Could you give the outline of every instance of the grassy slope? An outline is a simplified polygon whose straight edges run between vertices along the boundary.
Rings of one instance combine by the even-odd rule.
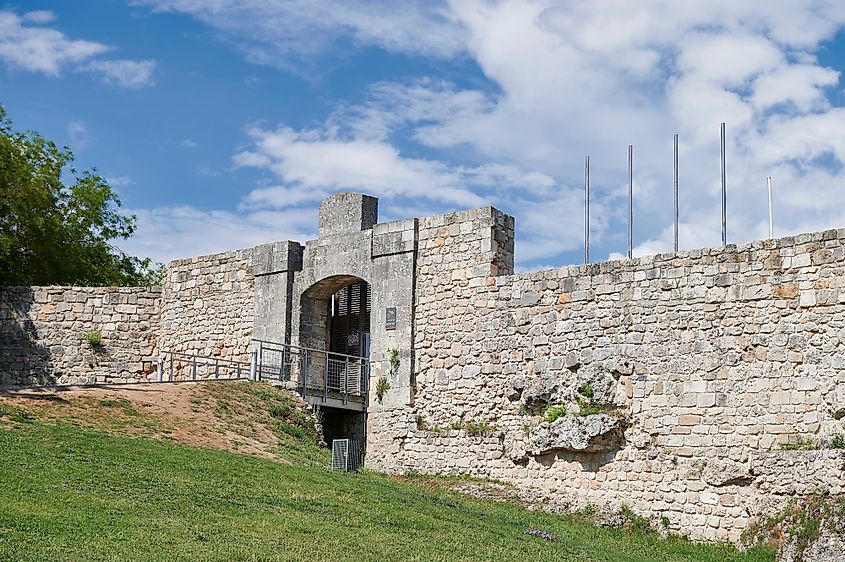
[[[17,418],[7,406],[0,433],[0,560],[390,560],[566,560],[589,561],[772,560],[770,552],[741,555],[728,546],[696,545],[680,539],[660,540],[652,534],[603,529],[572,519],[527,510],[507,503],[476,500],[436,486],[413,485],[371,472],[347,474],[314,466],[314,460],[326,459],[325,453],[299,443],[279,443],[290,465],[250,456],[151,439],[110,434],[61,421]],[[523,534],[529,526],[552,532],[557,540],[549,542]],[[266,398],[266,387],[258,387],[258,394]]]

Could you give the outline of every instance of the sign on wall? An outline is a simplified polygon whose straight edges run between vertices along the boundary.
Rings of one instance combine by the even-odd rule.
[[[388,307],[385,311],[385,329],[388,331],[396,330],[396,307]]]
[[[360,340],[360,334],[357,332],[352,332],[347,335],[347,347],[358,347]]]

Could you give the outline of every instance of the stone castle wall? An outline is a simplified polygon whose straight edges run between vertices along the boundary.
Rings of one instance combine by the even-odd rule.
[[[166,350],[249,363],[254,315],[254,278],[251,267],[252,255],[248,249],[170,262],[166,271],[161,289],[98,287],[0,287],[0,385],[74,384],[149,381],[157,380],[157,363]],[[190,357],[176,358],[174,379],[192,377]],[[103,345],[94,348],[85,341],[85,333],[90,331],[101,333]],[[198,369],[197,378],[212,376],[213,369]],[[234,371],[227,369],[221,372],[226,376],[233,376]]]
[[[254,295],[255,282],[252,270],[252,250],[238,250],[229,252],[174,261],[168,265],[162,287],[160,348],[164,350],[249,362],[255,310]]]
[[[158,308],[161,294],[159,290],[140,288],[112,288],[54,287],[0,287],[0,386],[9,384],[24,385],[59,384],[152,380],[155,376],[158,353]],[[98,332],[102,337],[102,345],[94,348],[85,339],[86,332]]]
[[[792,442],[821,440],[843,431],[845,392],[845,229],[730,247],[498,277],[487,249],[488,227],[465,226],[467,217],[457,214],[431,230],[420,220],[415,341],[417,388],[413,406],[371,412],[372,434],[380,435],[368,452],[368,462],[381,470],[471,474],[510,481],[521,487],[524,495],[567,508],[624,501],[642,515],[667,518],[670,529],[698,538],[736,540],[752,516],[793,493],[845,492],[841,451],[780,451]],[[543,421],[551,406],[563,414],[555,422]],[[507,228],[497,235],[507,240]]]
[[[353,278],[369,281],[372,289],[371,388],[384,375],[392,386],[380,403],[371,392],[367,425],[367,464],[379,470],[481,475],[515,483],[525,497],[563,509],[623,502],[639,514],[668,521],[669,529],[695,538],[736,540],[752,518],[781,504],[794,494],[845,493],[844,453],[827,446],[845,427],[845,229],[748,244],[513,275],[514,219],[492,208],[377,224],[373,198],[341,193],[321,205],[321,237],[304,245],[288,242],[170,262],[160,290],[50,287],[0,288],[0,385],[155,380],[155,361],[167,350],[249,363],[252,337],[300,343],[312,319],[302,312],[307,299],[325,301],[334,289]],[[96,353],[82,339],[87,330],[102,332],[104,346]],[[386,370],[389,349],[398,351],[399,367],[392,375]],[[191,377],[191,361],[176,366],[176,378]],[[387,309],[392,309],[395,325],[387,329]],[[312,329],[325,336],[325,320]]]

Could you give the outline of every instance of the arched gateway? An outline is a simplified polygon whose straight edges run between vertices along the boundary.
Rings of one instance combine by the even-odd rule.
[[[321,411],[326,441],[346,437],[357,442],[363,451],[367,438],[367,414],[371,409],[407,405],[412,401],[413,343],[412,325],[417,227],[416,219],[377,224],[377,199],[357,193],[340,193],[323,201],[320,206],[319,237],[302,245],[294,242],[283,242],[257,247],[253,257],[257,299],[255,329],[256,344],[262,356],[262,374],[275,362],[284,379],[296,386],[306,400]],[[377,395],[374,389],[381,378],[390,389]]]

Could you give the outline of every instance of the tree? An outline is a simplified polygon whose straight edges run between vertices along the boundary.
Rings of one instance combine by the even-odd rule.
[[[95,169],[78,172],[73,166],[74,155],[68,147],[60,148],[53,142],[32,131],[15,132],[4,108],[0,105],[0,286],[53,284],[103,286],[108,285],[147,285],[159,283],[162,267],[148,259],[141,259],[127,255],[111,243],[118,239],[126,239],[135,231],[137,218],[120,214],[121,200]],[[67,184],[62,180],[66,168],[70,179]]]

